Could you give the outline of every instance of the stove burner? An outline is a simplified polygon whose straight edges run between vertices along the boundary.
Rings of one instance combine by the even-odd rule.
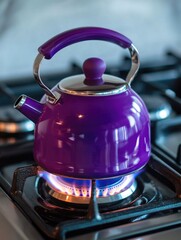
[[[11,106],[6,106],[4,107],[0,107],[0,132],[7,135],[8,134],[12,134],[27,133],[32,132],[34,129],[34,123],[31,121],[25,118],[22,114],[18,112]]]
[[[36,209],[40,215],[44,218],[49,221],[55,220],[60,221],[60,217],[67,219],[83,219],[87,218],[90,207],[93,202],[89,201],[92,199],[87,197],[88,205],[82,202],[84,197],[77,197],[81,202],[76,203],[72,202],[68,202],[60,199],[60,200],[51,195],[51,190],[57,194],[60,194],[56,191],[51,189],[48,184],[46,180],[41,176],[40,171],[37,178],[37,175],[35,181],[32,182],[35,190],[37,194],[37,205]],[[107,200],[110,196],[107,197],[97,197],[96,201],[98,204],[98,209],[100,214],[106,216],[112,213],[113,214],[118,211],[120,214],[116,215],[123,215],[119,211],[125,210],[129,208],[136,210],[138,206],[146,205],[152,202],[161,200],[161,196],[156,187],[154,183],[148,174],[143,171],[138,174],[134,175],[133,179],[137,179],[133,181],[137,186],[135,190],[132,194],[127,197],[125,196],[117,201],[115,201],[100,203],[100,199]],[[27,196],[28,202],[30,198],[30,205],[32,200],[28,189],[27,189],[28,198]],[[107,179],[103,181],[111,181],[116,182],[116,179]],[[68,193],[63,195],[69,198]],[[114,198],[115,195],[111,196],[112,197]],[[112,184],[109,182],[110,186]],[[94,214],[93,218],[90,219],[94,219]]]
[[[45,171],[39,172],[39,177],[45,179],[46,183],[46,188],[49,195],[58,200],[71,203],[82,204],[90,204],[91,186],[91,180],[86,179],[86,180],[67,178],[59,176],[49,173]],[[122,177],[115,178],[111,179],[97,180],[96,181],[97,202],[100,204],[114,202],[127,198],[135,192],[137,187],[137,183],[133,174]]]
[[[166,99],[159,95],[152,95],[152,97],[149,96],[151,95],[141,94],[141,96],[145,103],[147,107],[149,112],[151,122],[152,121],[156,121],[168,118],[171,115],[172,111],[171,105],[168,103]]]

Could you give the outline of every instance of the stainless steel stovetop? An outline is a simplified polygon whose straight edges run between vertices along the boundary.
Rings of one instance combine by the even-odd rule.
[[[102,204],[98,204],[93,187],[90,204],[76,204],[60,200],[40,173],[41,169],[34,163],[32,151],[33,145],[33,124],[17,113],[13,108],[13,102],[19,94],[24,93],[40,100],[42,93],[31,78],[16,81],[13,79],[0,85],[0,94],[1,98],[0,109],[0,231],[1,239],[68,239],[74,240],[89,239],[94,240],[111,239],[171,239],[175,240],[180,239],[181,229],[181,117],[180,58],[172,53],[169,53],[162,62],[151,62],[143,64],[135,80],[133,87],[142,97],[148,108],[151,120],[152,146],[152,154],[149,163],[145,169],[134,175],[135,180],[132,188],[122,192],[117,201]],[[74,75],[82,72],[78,65],[74,64],[68,73],[47,76],[48,81],[53,85],[60,79],[68,75]],[[129,62],[125,58],[121,70],[116,66],[109,66],[107,73],[123,77],[129,68]],[[112,189],[111,182],[109,189]]]

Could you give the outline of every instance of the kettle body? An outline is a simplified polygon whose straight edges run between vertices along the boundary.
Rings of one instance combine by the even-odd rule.
[[[76,178],[94,179],[109,178],[121,175],[129,174],[143,168],[149,160],[151,148],[150,143],[150,123],[148,111],[144,103],[135,91],[131,88],[130,84],[139,66],[137,55],[133,49],[133,45],[122,35],[116,33],[121,39],[121,44],[119,43],[123,48],[129,48],[133,62],[131,70],[126,81],[104,74],[105,66],[102,60],[95,58],[88,59],[83,67],[84,74],[64,79],[51,90],[46,87],[42,82],[40,78],[39,73],[36,69],[38,64],[42,59],[42,55],[48,59],[61,48],[56,42],[61,43],[66,40],[67,44],[74,43],[79,41],[96,39],[115,42],[112,31],[100,28],[81,28],[64,33],[44,44],[39,50],[41,54],[35,62],[35,79],[39,79],[39,83],[46,93],[39,103],[29,98],[22,97],[16,102],[15,107],[35,122],[34,158],[38,165],[45,170],[53,174]],[[94,37],[87,37],[86,33]],[[105,38],[104,32],[108,33]],[[89,34],[92,30],[94,34]]]
[[[60,103],[57,103],[55,108],[50,104],[46,104],[45,109],[35,127],[35,134],[34,155],[39,164],[44,169],[53,173],[78,178],[103,178],[112,177],[125,174],[128,174],[141,168],[147,163],[150,155],[150,126],[149,119],[145,105],[138,95],[131,89],[123,93],[107,97],[85,97],[62,94]]]

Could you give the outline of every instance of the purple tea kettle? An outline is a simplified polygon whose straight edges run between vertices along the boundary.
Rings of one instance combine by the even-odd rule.
[[[138,52],[132,43],[128,38],[117,32],[108,29],[95,27],[83,27],[64,32],[54,37],[39,47],[39,53],[34,62],[34,76],[40,87],[44,89],[45,93],[40,103],[24,95],[20,96],[14,106],[35,123],[34,157],[40,167],[49,172],[54,174],[77,178],[95,179],[112,177],[120,175],[129,174],[145,166],[149,159],[150,155],[150,124],[148,112],[141,98],[131,89],[130,84],[138,70],[139,66]],[[69,77],[62,80],[51,90],[42,82],[39,72],[39,67],[43,58],[50,59],[60,50],[72,44],[87,40],[100,40],[114,43],[124,48],[128,48],[132,59],[132,65],[125,81],[117,77],[104,74],[106,67],[104,61],[98,58],[90,58],[85,61],[83,65],[83,70],[84,74]]]

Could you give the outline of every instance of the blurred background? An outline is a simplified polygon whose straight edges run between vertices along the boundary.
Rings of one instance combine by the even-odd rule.
[[[33,62],[37,54],[37,48],[46,41],[59,33],[69,29],[84,26],[98,26],[112,29],[122,33],[132,40],[139,51],[142,62],[149,60],[160,59],[164,58],[166,51],[170,50],[175,51],[180,55],[181,49],[181,0],[159,0],[155,1],[149,0],[129,0],[125,1],[121,0],[94,0],[90,1],[80,0],[33,0],[29,1],[17,0],[0,0],[0,80],[7,81],[10,79],[32,75],[32,70]],[[64,71],[69,67],[70,62],[75,61],[81,64],[88,57],[97,56],[102,58],[108,63],[119,63],[122,54],[126,54],[128,52],[110,43],[90,41],[73,45],[64,49],[60,52],[50,61],[44,61],[42,68],[43,73],[59,72]]]

